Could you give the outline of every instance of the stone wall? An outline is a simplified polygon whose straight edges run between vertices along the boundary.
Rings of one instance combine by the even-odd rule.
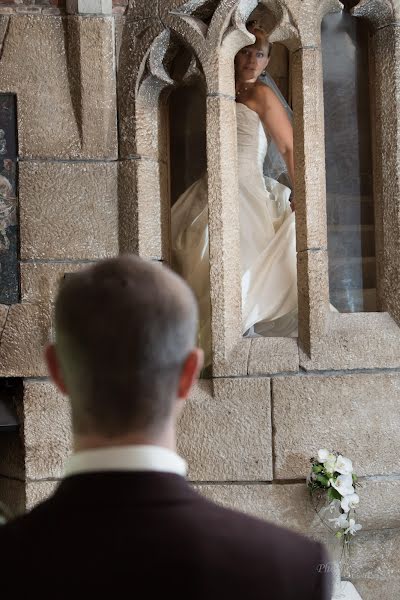
[[[236,143],[233,58],[238,49],[251,41],[243,24],[257,4],[256,0],[187,3],[177,0],[159,1],[156,12],[148,1],[132,0],[125,16],[4,14],[0,18],[0,92],[13,92],[17,95],[19,152],[20,304],[0,307],[0,376],[24,378],[24,398],[18,408],[22,425],[19,435],[1,441],[0,496],[22,510],[45,498],[58,483],[71,442],[68,405],[47,380],[41,351],[52,330],[51,308],[59,278],[90,262],[128,250],[152,259],[169,260],[169,226],[167,108],[169,91],[176,85],[168,68],[171,45],[178,38],[195,56],[181,78],[202,77],[206,87],[212,318],[213,378],[199,382],[179,423],[179,449],[189,462],[189,477],[201,492],[212,499],[306,533],[325,536],[308,504],[305,482],[309,458],[322,446],[338,449],[351,457],[362,482],[359,518],[364,527],[355,540],[351,577],[364,599],[392,599],[400,594],[399,562],[400,524],[400,401],[400,300],[399,122],[399,7],[389,0],[363,0],[352,10],[356,17],[368,19],[371,29],[370,54],[374,127],[374,185],[380,313],[331,314],[329,308],[323,95],[320,34],[322,17],[341,8],[336,0],[264,0],[271,19],[271,39],[285,45],[290,53],[295,140],[297,238],[299,285],[299,339],[242,339],[240,326],[239,241],[236,176]]]

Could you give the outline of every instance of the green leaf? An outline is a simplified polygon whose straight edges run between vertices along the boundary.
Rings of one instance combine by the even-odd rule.
[[[358,479],[357,475],[353,474],[352,473],[352,477],[353,483],[354,483],[358,481]]]
[[[342,532],[339,531],[335,533],[335,537],[339,538],[339,540],[342,536],[343,535]]]
[[[319,481],[324,487],[328,487],[329,481],[329,479],[323,475],[319,474],[317,476],[317,481]]]
[[[328,491],[328,498],[331,500],[341,500],[342,498],[341,494],[335,489],[331,487],[330,487]]]
[[[312,467],[312,471],[315,473],[321,473],[319,472],[323,471],[323,466],[321,465],[315,465]]]

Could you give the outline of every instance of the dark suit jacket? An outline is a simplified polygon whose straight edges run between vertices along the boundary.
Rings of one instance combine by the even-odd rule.
[[[330,587],[322,565],[327,562],[322,546],[297,534],[243,514],[223,508],[203,498],[180,475],[152,472],[109,472],[70,476],[62,481],[54,495],[25,515],[0,528],[0,564],[2,597],[9,599],[18,597],[28,587],[30,598],[36,591],[39,598],[116,598],[143,599],[167,597],[204,600],[225,599],[328,600]]]

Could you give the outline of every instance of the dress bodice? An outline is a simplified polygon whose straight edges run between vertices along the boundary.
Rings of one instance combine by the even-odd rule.
[[[242,103],[236,103],[237,132],[238,156],[239,170],[242,165],[248,170],[251,165],[262,172],[263,164],[267,152],[268,142],[263,125],[257,113]]]

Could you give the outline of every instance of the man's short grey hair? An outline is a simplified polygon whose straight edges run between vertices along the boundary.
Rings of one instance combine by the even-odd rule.
[[[74,430],[78,433],[96,432],[104,435],[115,436],[134,431],[158,428],[170,414],[173,401],[176,397],[179,376],[186,358],[195,345],[198,322],[197,306],[192,292],[183,280],[161,264],[144,260],[132,255],[127,255],[103,261],[70,276],[61,284],[55,307],[56,350],[67,389],[71,399]]]

